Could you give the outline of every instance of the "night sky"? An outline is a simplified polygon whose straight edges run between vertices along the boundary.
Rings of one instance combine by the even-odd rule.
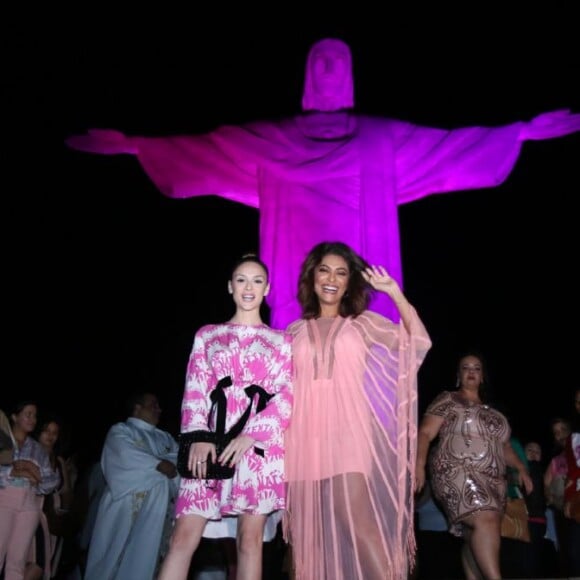
[[[63,138],[90,128],[114,128],[131,135],[162,135],[204,132],[222,124],[280,117],[299,112],[306,54],[313,41],[334,35],[348,42],[353,52],[356,110],[442,128],[505,124],[564,107],[580,113],[580,49],[572,15],[563,13],[505,15],[420,12],[410,8],[386,19],[373,12],[320,17],[263,15],[269,25],[250,15],[193,15],[167,10],[130,18],[112,14],[75,14],[62,39],[32,40],[34,57],[20,51],[29,46],[24,38],[13,44],[5,80],[6,124],[14,136],[7,160],[19,179],[4,191],[6,253],[7,364],[12,383],[1,400],[30,395],[65,414],[75,443],[89,448],[119,416],[121,402],[129,389],[144,386],[158,392],[164,411],[162,426],[177,434],[186,362],[198,326],[228,319],[234,311],[226,287],[229,266],[241,253],[258,249],[258,210],[212,197],[172,200],[161,196],[132,156],[101,156],[67,150]],[[546,442],[550,416],[570,412],[577,380],[578,270],[578,226],[575,209],[580,188],[580,134],[526,144],[513,173],[501,187],[434,196],[400,207],[405,290],[429,330],[434,344],[419,374],[421,409],[443,388],[453,387],[458,353],[473,345],[488,357],[494,391],[507,410],[516,433]]]

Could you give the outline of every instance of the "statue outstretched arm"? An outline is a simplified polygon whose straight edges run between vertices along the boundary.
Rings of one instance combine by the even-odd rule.
[[[542,140],[555,138],[571,134],[580,131],[580,113],[573,113],[568,109],[563,109],[544,113],[538,115],[528,122],[523,124],[520,133],[520,140]]]
[[[179,135],[159,137],[135,136],[129,137],[120,131],[109,129],[89,129],[86,134],[69,136],[65,141],[67,146],[85,152],[109,155],[133,154],[147,175],[164,195],[173,198],[184,198],[207,195],[215,195],[253,207],[259,207],[256,161],[250,156],[253,140],[242,140],[239,134],[244,133],[241,129],[233,128],[233,136],[225,129],[198,135]]]
[[[111,129],[89,129],[86,134],[76,135],[69,136],[65,141],[66,145],[70,148],[85,152],[111,155],[118,154],[138,154],[137,139],[129,137],[119,131]]]

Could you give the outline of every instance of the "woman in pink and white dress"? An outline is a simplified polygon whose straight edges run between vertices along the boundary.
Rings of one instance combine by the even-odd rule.
[[[216,420],[212,411],[212,394],[219,390],[226,396],[226,433],[237,422],[251,403],[251,413],[240,435],[234,438],[217,458],[214,443],[196,442],[190,446],[188,464],[194,478],[182,478],[176,508],[176,525],[158,580],[186,580],[192,557],[202,537],[229,537],[235,534],[237,542],[237,574],[239,578],[253,578],[260,580],[262,576],[262,546],[267,530],[274,530],[285,508],[284,455],[284,431],[289,423],[293,399],[291,379],[291,337],[285,331],[272,329],[262,321],[260,307],[269,290],[267,267],[252,253],[241,258],[233,269],[228,288],[236,306],[235,314],[228,322],[202,326],[196,334],[187,369],[186,385],[182,405],[181,433],[204,430]],[[206,479],[208,461],[216,461],[236,467],[232,479]]]

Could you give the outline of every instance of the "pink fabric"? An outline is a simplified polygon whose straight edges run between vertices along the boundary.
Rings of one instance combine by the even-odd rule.
[[[39,523],[41,511],[40,504],[34,489],[29,487],[19,487],[10,486],[0,489],[0,570],[5,564],[4,580],[22,580],[25,567],[30,550],[34,534]]]
[[[226,431],[234,425],[246,409],[249,401],[244,389],[254,383],[274,396],[260,413],[253,411],[243,431],[253,437],[264,451],[263,458],[251,448],[243,456],[232,479],[212,482],[209,486],[205,480],[182,479],[176,504],[176,515],[197,514],[210,519],[219,519],[224,515],[236,515],[241,513],[266,514],[285,508],[286,493],[283,475],[284,465],[284,445],[283,432],[289,421],[292,407],[291,356],[290,336],[282,331],[271,329],[265,325],[254,326],[227,323],[202,327],[196,334],[188,366],[186,384],[182,407],[181,431],[207,430],[211,405],[210,394],[220,378],[231,376],[233,385],[224,389],[227,399]]]
[[[294,404],[292,419],[286,434],[286,474],[288,481],[288,514],[285,524],[285,532],[292,545],[297,579],[369,580],[373,577],[373,563],[381,562],[381,579],[406,578],[410,556],[414,554],[413,511],[413,491],[417,425],[417,372],[432,343],[414,310],[411,335],[401,325],[395,324],[378,314],[368,311],[355,319],[334,318],[325,341],[319,320],[299,321],[288,327],[293,336]]]

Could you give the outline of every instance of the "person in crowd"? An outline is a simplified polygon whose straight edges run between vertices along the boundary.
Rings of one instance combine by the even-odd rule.
[[[98,455],[96,449],[89,455],[89,461],[79,469],[79,476],[77,485],[75,489],[73,512],[77,527],[77,533],[74,540],[74,547],[76,563],[74,573],[68,580],[79,580],[84,577],[88,552],[101,498],[107,487],[100,460],[102,445],[100,445]]]
[[[284,522],[285,536],[291,544],[295,579],[369,580],[405,578],[413,564],[414,544],[412,474],[414,470],[417,409],[417,373],[432,343],[421,320],[396,281],[383,266],[370,264],[348,245],[340,241],[327,241],[313,246],[304,259],[298,283],[298,297],[303,315],[286,329],[292,336],[295,400],[292,421],[286,433],[288,496],[288,511]],[[397,323],[369,309],[373,292],[385,293],[397,307],[401,320]]]
[[[354,85],[350,45],[337,38],[323,38],[312,45],[307,56],[301,114],[288,118],[219,127],[205,134],[161,137],[129,136],[112,129],[91,129],[85,134],[69,136],[65,141],[71,148],[95,154],[134,154],[145,172],[164,195],[174,198],[214,195],[260,209],[259,243],[263,260],[272,269],[271,326],[282,329],[301,314],[295,298],[295,284],[303,258],[316,242],[338,238],[366,257],[370,263],[383,264],[391,276],[402,286],[398,207],[430,195],[498,186],[508,178],[526,141],[560,137],[580,131],[580,115],[566,110],[543,113],[529,121],[519,121],[496,127],[475,126],[450,129],[433,128],[399,120],[359,114],[354,109]],[[397,322],[398,311],[388,298],[379,293],[373,309]]]
[[[564,445],[564,452],[567,468],[564,496],[563,514],[567,523],[566,545],[561,548],[567,552],[568,570],[569,575],[573,577],[580,577],[580,388],[575,391],[575,415],[571,422],[571,433],[566,439]]]
[[[572,428],[570,420],[561,416],[553,418],[550,423],[554,446],[553,453],[545,472],[544,477],[544,481],[548,504],[560,513],[563,510],[565,481],[567,468],[564,450],[566,439],[570,435]]]
[[[569,521],[565,517],[563,513],[564,505],[564,493],[567,475],[567,463],[565,451],[566,440],[572,431],[572,426],[570,420],[562,415],[551,418],[550,425],[553,442],[553,449],[551,457],[544,473],[544,487],[548,509],[553,520],[556,533],[558,552],[558,557],[560,565],[560,573],[566,576],[569,566],[567,550]]]
[[[422,490],[426,480],[426,463],[431,442],[438,438],[429,465],[433,492],[445,511],[452,533],[463,538],[462,563],[467,580],[485,579],[494,580],[501,578],[500,566],[501,522],[507,498],[506,468],[510,466],[518,470],[520,483],[528,494],[534,486],[524,465],[510,445],[511,430],[507,418],[486,400],[487,373],[482,354],[471,352],[460,357],[457,372],[456,391],[444,390],[426,408],[419,427],[416,473],[416,490]]]
[[[106,484],[100,500],[89,546],[84,580],[153,580],[164,551],[164,544],[169,535],[173,519],[174,505],[179,479],[176,467],[178,444],[172,434],[157,427],[162,412],[157,395],[148,391],[139,391],[130,395],[127,400],[127,419],[112,426],[106,435],[101,457],[101,465]]]
[[[70,544],[73,540],[74,526],[71,511],[74,495],[74,487],[76,482],[77,472],[73,456],[65,457],[63,453],[62,436],[63,427],[62,422],[55,414],[45,417],[37,428],[36,438],[48,454],[52,467],[59,473],[60,482],[53,492],[45,496],[43,504],[43,511],[47,521],[41,519],[41,523],[47,524],[39,526],[40,536],[49,533],[48,543],[49,551],[46,557],[50,559],[50,569],[53,577],[57,574],[66,543]],[[47,545],[46,541],[42,544]]]
[[[14,452],[14,442],[10,425],[10,422],[4,411],[0,409],[0,465],[7,465],[12,463]]]
[[[43,497],[53,491],[59,483],[59,473],[52,468],[48,455],[41,445],[32,437],[37,421],[38,406],[34,400],[23,400],[15,404],[9,411],[10,426],[14,442],[13,459],[10,464],[0,465],[0,571],[4,566],[4,580],[21,580],[27,573],[27,578],[41,578],[45,566],[31,563],[27,571],[27,566],[35,532],[39,524],[42,510]]]
[[[505,577],[514,578],[531,578],[536,577],[536,563],[535,558],[540,555],[534,551],[530,542],[517,538],[502,536],[500,542],[500,567]],[[526,494],[522,489],[520,472],[517,468],[507,465],[506,469],[507,491],[507,502],[524,500],[527,511],[527,502],[531,494]],[[512,429],[509,440],[509,444],[531,478],[527,457],[521,440]],[[511,419],[506,406],[495,406],[496,410],[500,410],[511,426]],[[527,527],[529,532],[529,522],[525,522]]]
[[[524,449],[529,473],[533,483],[533,488],[532,492],[524,496],[528,510],[528,524],[530,532],[531,544],[530,558],[534,576],[540,578],[554,577],[558,574],[557,555],[557,543],[552,521],[549,529],[548,524],[547,505],[544,484],[545,463],[543,459],[543,451],[540,443],[532,439],[525,444]]]
[[[193,555],[203,538],[236,537],[236,577],[245,580],[262,578],[262,548],[264,540],[272,540],[286,504],[286,494],[284,478],[284,432],[290,420],[293,396],[290,336],[283,331],[272,329],[263,322],[261,311],[263,300],[270,290],[269,273],[265,264],[255,254],[246,254],[233,266],[227,285],[235,306],[235,312],[228,322],[203,325],[196,333],[187,368],[186,382],[182,404],[181,433],[182,440],[195,432],[215,432],[222,422],[226,433],[244,417],[248,417],[240,433],[229,442],[218,456],[215,443],[198,440],[191,443],[187,457],[191,477],[182,477],[176,507],[176,520],[169,551],[161,569],[159,580],[186,580]],[[227,479],[208,479],[208,464],[217,462],[221,465],[235,468],[233,476]],[[223,406],[213,406],[212,401],[223,401]]]

